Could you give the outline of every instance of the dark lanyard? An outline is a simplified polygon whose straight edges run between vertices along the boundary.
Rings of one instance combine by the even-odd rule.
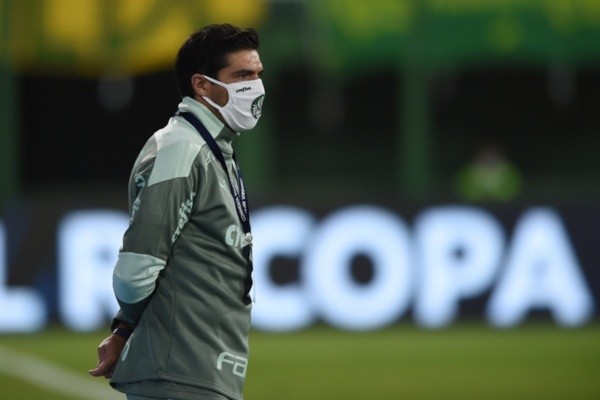
[[[197,117],[191,113],[187,112],[178,112],[175,114],[182,117],[194,127],[203,138],[220,164],[227,176],[230,188],[234,201],[237,214],[245,234],[251,237],[250,232],[251,230],[249,218],[249,207],[245,188],[240,170],[234,154],[233,157],[237,171],[237,178],[239,190],[233,185],[223,154],[215,140]],[[252,301],[249,294],[252,287],[252,276],[253,266],[251,245],[247,245],[243,247],[243,252],[248,262],[247,267],[248,272],[244,282],[244,293],[242,297],[243,303],[247,305]]]
[[[233,158],[236,165],[237,173],[237,182],[239,186],[239,190],[233,185],[223,154],[215,140],[197,117],[191,113],[187,112],[179,112],[176,114],[187,120],[199,133],[203,138],[220,164],[227,175],[230,188],[234,201],[236,210],[243,229],[244,233],[250,233],[251,230],[249,218],[249,208],[246,191],[240,170],[234,153]]]

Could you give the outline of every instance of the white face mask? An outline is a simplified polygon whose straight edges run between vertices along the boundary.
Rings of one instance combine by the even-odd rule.
[[[240,132],[250,130],[255,127],[261,115],[262,105],[265,94],[264,86],[261,79],[226,84],[207,76],[203,76],[208,80],[216,84],[225,88],[228,92],[228,101],[224,106],[220,106],[204,95],[203,97],[207,102],[219,110],[227,125],[236,132]]]

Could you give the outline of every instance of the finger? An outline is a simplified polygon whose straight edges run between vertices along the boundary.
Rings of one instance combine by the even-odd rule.
[[[102,344],[97,348],[97,352],[99,359],[102,359],[104,354],[105,354],[106,346],[103,344]]]
[[[96,368],[89,371],[90,375],[95,376],[104,376],[107,372],[109,368],[109,367],[108,363],[104,362],[100,362]]]
[[[104,366],[105,363],[102,356],[99,353],[99,360],[95,368],[88,371],[90,375],[95,376],[100,376],[102,371],[105,367]]]
[[[98,369],[100,366],[101,362],[99,360],[95,368],[88,371],[89,374],[93,376],[97,376]]]

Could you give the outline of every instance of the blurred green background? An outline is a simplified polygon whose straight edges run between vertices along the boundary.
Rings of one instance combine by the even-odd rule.
[[[57,321],[56,226],[66,212],[85,208],[126,209],[126,187],[131,165],[143,143],[171,117],[179,101],[172,65],[177,49],[190,32],[204,24],[226,22],[259,30],[267,96],[263,116],[255,132],[238,138],[238,152],[254,208],[278,204],[296,204],[320,215],[339,206],[358,203],[380,204],[412,216],[425,206],[440,204],[472,204],[495,213],[510,232],[520,211],[534,205],[550,205],[570,216],[567,225],[597,300],[599,279],[596,239],[600,233],[600,111],[600,2],[591,0],[57,0],[0,0],[0,220],[6,227],[6,278],[0,272],[0,298],[6,286],[41,286],[52,322]],[[460,399],[600,399],[600,343],[596,321],[575,329],[561,328],[543,320],[508,330],[492,329],[479,320],[461,322],[445,329],[427,330],[405,322],[374,332],[350,333],[319,325],[293,333],[277,334],[254,331],[246,395],[248,399]],[[30,334],[0,334],[0,397],[14,399],[111,399],[105,384],[84,375],[95,362],[95,348],[105,333],[75,333],[58,324]]]

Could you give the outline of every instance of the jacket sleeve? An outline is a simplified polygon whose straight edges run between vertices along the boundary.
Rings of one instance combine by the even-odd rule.
[[[152,148],[156,149],[156,156],[150,154],[134,167],[130,184],[130,224],[123,237],[123,242],[113,274],[113,289],[121,309],[116,318],[135,328],[152,296],[161,270],[167,267],[172,246],[184,230],[190,215],[193,211],[198,188],[198,167],[199,147],[183,141],[161,146],[160,142]]]

